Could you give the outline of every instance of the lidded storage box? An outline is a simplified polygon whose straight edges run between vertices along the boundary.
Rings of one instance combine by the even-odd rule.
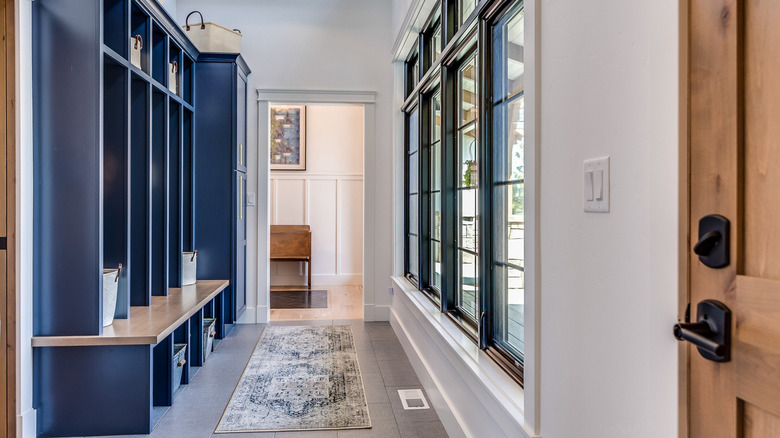
[[[117,269],[103,269],[103,327],[112,325],[116,309],[118,286],[118,281],[122,266],[120,263]]]
[[[197,250],[193,252],[182,252],[182,284],[183,286],[195,284],[196,280],[197,264],[198,254]]]
[[[174,363],[174,392],[178,389],[181,384],[182,376],[183,372],[183,368],[186,363],[186,356],[187,344],[174,344],[173,365]]]
[[[229,53],[240,53],[240,46],[242,37],[241,32],[236,29],[229,29],[210,22],[204,22],[202,14],[198,11],[193,11],[187,16],[186,23],[183,27],[187,36],[200,52]],[[200,15],[201,23],[190,25],[189,20],[190,16],[196,13]]]
[[[211,353],[213,349],[214,338],[216,334],[215,325],[216,320],[213,318],[203,318],[203,361],[205,362],[207,358]]]

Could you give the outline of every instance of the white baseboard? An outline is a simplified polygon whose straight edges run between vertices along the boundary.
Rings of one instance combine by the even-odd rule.
[[[364,313],[363,317],[365,321],[390,321],[391,311],[391,306],[384,305],[364,304]]]
[[[247,306],[246,310],[238,320],[237,323],[242,324],[258,324],[267,323],[270,319],[269,315],[268,306],[264,306],[254,307]]]
[[[388,305],[374,305],[374,321],[391,321],[392,307]]]
[[[362,274],[344,274],[340,275],[312,275],[312,286],[332,286],[355,285],[363,285],[363,278]],[[295,275],[291,276],[285,275],[272,275],[270,281],[271,286],[306,286],[308,281],[308,277],[301,275]]]
[[[466,437],[456,417],[452,411],[447,401],[437,387],[433,378],[429,372],[429,368],[418,353],[418,347],[414,341],[407,334],[410,330],[393,314],[391,317],[391,324],[415,371],[420,379],[430,401],[450,438],[462,438]]]
[[[524,391],[444,315],[420,292],[414,289],[405,279],[393,277],[395,294],[393,302],[391,324],[422,381],[450,437],[496,437],[528,438],[537,437],[526,430],[523,410]]]
[[[17,437],[22,438],[36,438],[37,434],[37,414],[35,409],[29,409],[16,418]]]
[[[270,320],[270,310],[268,306],[257,306],[255,314],[255,323],[262,324],[267,324]]]

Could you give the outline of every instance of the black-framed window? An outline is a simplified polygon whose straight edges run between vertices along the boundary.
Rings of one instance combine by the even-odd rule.
[[[437,87],[429,97],[429,154],[427,178],[428,196],[428,219],[430,234],[428,240],[428,291],[437,303],[440,303],[442,286],[443,261],[442,256],[442,143],[442,119],[441,90]]]
[[[419,285],[419,201],[419,163],[420,159],[419,148],[419,112],[417,106],[406,115],[406,183],[406,244],[405,269],[407,277],[415,283]]]
[[[480,163],[478,137],[478,67],[477,52],[475,48],[457,67],[457,113],[455,129],[456,138],[454,154],[457,158],[456,189],[456,198],[458,225],[456,251],[458,275],[458,285],[455,305],[460,317],[466,317],[475,326],[479,315],[479,285],[480,281],[479,256],[479,233],[480,207],[479,202],[478,171]]]
[[[420,61],[418,53],[416,49],[409,57],[405,65],[405,81],[406,91],[405,96],[409,97],[419,82],[420,76]]]
[[[492,277],[492,330],[490,343],[509,359],[512,364],[520,369],[524,355],[524,294],[525,188],[525,149],[524,40],[524,16],[522,5],[517,5],[508,11],[491,29],[492,59],[492,167],[491,249]]]
[[[406,275],[424,292],[467,334],[505,370],[522,384],[524,352],[525,182],[524,140],[525,118],[523,0],[444,0],[430,18],[406,63],[407,78],[423,64],[426,73],[417,77],[422,83],[407,81],[407,97],[403,109],[406,119]],[[446,41],[462,26],[468,30],[458,33],[456,42]]]
[[[440,58],[443,47],[442,21],[440,11],[437,7],[429,19],[422,36],[422,51],[424,55],[423,64],[423,72],[427,72],[436,61]]]
[[[473,13],[477,6],[479,0],[457,0],[458,4],[457,12],[458,20],[459,27],[464,25],[469,16]]]

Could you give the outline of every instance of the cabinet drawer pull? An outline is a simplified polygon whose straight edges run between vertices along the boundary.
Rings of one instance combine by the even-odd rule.
[[[209,335],[210,338],[215,336],[216,335],[216,331],[212,331]]]
[[[177,365],[177,367],[181,367],[185,365],[186,363],[186,359],[182,359]]]

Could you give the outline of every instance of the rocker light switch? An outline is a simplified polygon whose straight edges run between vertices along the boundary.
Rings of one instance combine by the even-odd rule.
[[[584,199],[587,203],[587,201],[593,201],[594,196],[593,175],[593,171],[585,171],[584,176]]]
[[[583,166],[583,171],[585,176],[584,187],[585,192],[584,203],[584,212],[597,212],[608,213],[610,208],[609,199],[610,184],[609,171],[609,156],[585,160]]]
[[[603,177],[604,171],[599,169],[594,172],[594,190],[595,200],[599,201],[603,200]]]

